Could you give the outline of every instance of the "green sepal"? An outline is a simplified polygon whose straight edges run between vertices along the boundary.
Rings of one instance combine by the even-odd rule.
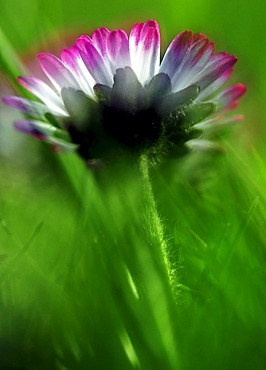
[[[70,88],[64,88],[61,93],[64,104],[70,116],[70,119],[65,119],[66,123],[74,124],[75,127],[80,131],[86,131],[91,128],[95,125],[95,120],[98,120],[98,103],[91,99],[87,96],[81,91]]]
[[[188,106],[190,107],[185,107],[182,113],[183,117],[183,121],[187,124],[188,127],[190,127],[201,121],[213,113],[216,109],[216,104],[215,104],[211,102],[203,102],[205,103],[200,103],[192,105]]]
[[[200,89],[197,85],[191,85],[180,91],[167,95],[163,98],[161,103],[159,105],[159,110],[163,116],[170,114],[170,113],[179,111],[183,108],[181,107],[186,107],[192,104],[192,103],[196,98],[199,95]]]

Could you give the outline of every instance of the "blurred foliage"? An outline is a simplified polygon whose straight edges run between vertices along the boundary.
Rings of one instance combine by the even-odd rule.
[[[173,250],[179,281],[178,305],[173,299],[161,261],[158,244],[150,229],[142,183],[136,167],[122,165],[99,172],[89,172],[75,155],[56,155],[38,143],[26,139],[0,159],[0,370],[59,369],[100,369],[186,370],[265,369],[266,363],[265,226],[266,208],[265,128],[265,112],[264,103],[266,87],[264,25],[265,2],[258,0],[252,4],[235,0],[228,2],[208,0],[122,1],[120,0],[91,2],[83,0],[72,2],[23,0],[0,1],[0,69],[13,82],[21,67],[16,54],[29,63],[37,52],[60,48],[57,43],[71,43],[80,33],[90,33],[95,27],[128,28],[137,21],[155,18],[160,22],[164,48],[176,33],[184,29],[203,32],[217,43],[217,50],[226,50],[239,58],[232,80],[246,83],[249,91],[240,103],[239,111],[245,114],[245,122],[235,128],[230,139],[226,139],[227,154],[224,158],[195,154],[181,160],[170,160],[152,171],[152,182],[168,240]],[[7,121],[7,110],[0,104],[1,134]],[[11,133],[3,138],[6,146],[13,146],[17,136]]]

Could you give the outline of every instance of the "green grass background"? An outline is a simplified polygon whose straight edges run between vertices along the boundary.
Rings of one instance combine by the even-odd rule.
[[[160,22],[164,48],[178,32],[187,29],[206,34],[217,43],[217,50],[225,50],[240,58],[230,82],[245,82],[248,90],[237,111],[245,114],[245,120],[224,139],[227,156],[193,155],[181,160],[170,160],[152,171],[152,181],[167,240],[171,247],[179,285],[177,303],[173,299],[161,261],[159,246],[149,221],[149,211],[137,167],[123,164],[105,171],[99,176],[87,171],[75,155],[55,155],[47,148],[8,129],[12,115],[0,104],[1,135],[0,180],[0,370],[60,369],[127,370],[132,369],[185,370],[264,369],[266,365],[265,225],[266,187],[265,141],[266,55],[264,35],[265,2],[261,0],[249,1],[174,0],[132,1],[73,1],[0,0],[0,68],[11,84],[22,69],[16,55],[30,63],[37,51],[50,51],[55,48],[56,40],[73,40],[82,33],[90,33],[95,27],[128,28],[137,21],[156,19]]]

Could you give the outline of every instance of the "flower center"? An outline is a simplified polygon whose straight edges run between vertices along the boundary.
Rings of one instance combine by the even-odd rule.
[[[160,117],[153,108],[142,109],[133,113],[126,111],[116,109],[112,107],[105,106],[103,109],[103,127],[107,135],[118,141],[120,143],[132,149],[138,149],[144,146],[148,146],[154,144],[159,139],[161,131]]]

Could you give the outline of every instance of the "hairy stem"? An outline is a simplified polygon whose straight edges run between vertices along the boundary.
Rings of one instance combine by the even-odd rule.
[[[157,207],[149,174],[149,163],[147,157],[143,154],[140,159],[140,170],[142,177],[144,188],[145,196],[148,206],[149,221],[152,233],[155,239],[158,243],[160,247],[161,254],[168,278],[169,282],[174,294],[176,295],[177,285],[176,277],[176,273],[173,264],[171,260],[171,248],[166,239],[164,232],[164,228],[162,220],[158,212]]]

